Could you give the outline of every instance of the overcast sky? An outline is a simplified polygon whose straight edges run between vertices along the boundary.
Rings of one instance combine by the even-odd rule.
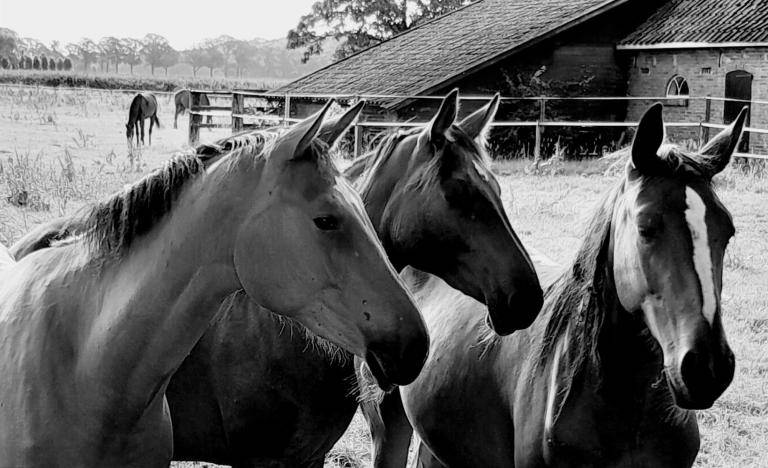
[[[23,37],[33,37],[48,44],[53,40],[64,42],[75,42],[84,37],[96,39],[106,36],[139,38],[150,32],[161,34],[166,37],[174,48],[184,49],[205,38],[214,37],[225,34],[241,39],[263,38],[272,39],[285,37],[288,31],[296,25],[300,16],[309,12],[313,0],[68,0],[0,0],[0,27],[10,28]]]

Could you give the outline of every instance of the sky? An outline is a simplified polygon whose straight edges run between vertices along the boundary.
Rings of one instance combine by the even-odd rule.
[[[65,0],[0,0],[0,26],[14,30],[22,37],[31,37],[48,44],[55,39],[63,43],[76,42],[85,36],[95,40],[108,36],[140,38],[151,32],[165,36],[175,49],[188,48],[203,39],[226,34],[239,39],[263,38],[268,39],[284,38],[291,28],[295,27],[301,15],[308,13],[314,0]]]

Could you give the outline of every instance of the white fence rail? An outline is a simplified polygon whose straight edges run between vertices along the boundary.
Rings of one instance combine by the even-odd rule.
[[[352,103],[362,99],[374,102],[414,100],[441,100],[441,96],[310,94],[286,94],[243,90],[223,91],[192,90],[191,113],[189,123],[189,144],[196,144],[199,138],[199,129],[204,128],[231,128],[233,133],[246,129],[291,124],[301,120],[293,115],[297,102],[337,100]],[[543,128],[635,128],[639,122],[550,120],[546,118],[547,103],[558,102],[622,102],[642,101],[679,102],[683,100],[690,102],[704,101],[704,113],[698,121],[666,122],[667,127],[698,129],[698,140],[701,145],[709,136],[709,131],[722,129],[726,126],[712,121],[711,108],[713,102],[732,102],[743,103],[753,108],[757,106],[768,106],[768,101],[754,100],[748,101],[707,96],[703,97],[688,96],[642,97],[633,96],[555,97],[550,96],[522,97],[502,96],[501,101],[527,101],[539,103],[539,119],[520,121],[495,121],[490,125],[495,128],[533,128],[535,133],[534,157],[541,158]],[[356,156],[363,151],[363,130],[419,126],[426,122],[402,121],[373,121],[362,119],[354,125]],[[231,106],[218,105],[200,106],[200,97],[203,93],[219,100],[226,98],[231,99]],[[216,116],[229,118],[229,123],[203,123],[204,116]],[[488,101],[491,96],[463,95],[460,101]],[[738,157],[761,159],[768,159],[768,154],[736,153]],[[768,135],[768,130],[749,126],[744,131],[750,134]]]

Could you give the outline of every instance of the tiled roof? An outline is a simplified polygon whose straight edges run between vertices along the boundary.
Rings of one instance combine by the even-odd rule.
[[[619,43],[619,48],[676,48],[701,47],[710,44],[716,44],[720,46],[737,45],[768,45],[768,0],[671,0],[653,14],[644,24]]]
[[[425,23],[381,43],[328,66],[282,87],[277,91],[299,93],[414,95],[424,93],[476,68],[491,60],[505,56],[519,48],[548,36],[628,0],[480,0],[469,5]]]

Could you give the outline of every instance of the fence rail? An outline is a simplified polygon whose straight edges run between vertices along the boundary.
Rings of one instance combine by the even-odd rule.
[[[191,90],[191,104],[189,124],[189,142],[192,146],[199,141],[199,130],[205,128],[230,128],[234,133],[250,128],[261,128],[271,126],[286,126],[302,120],[296,116],[292,104],[299,100],[325,101],[333,99],[350,104],[359,100],[382,102],[397,100],[441,100],[441,96],[319,94],[293,93],[289,94],[246,90],[224,91],[197,90]],[[502,96],[501,101],[526,101],[539,103],[539,120],[505,121],[494,121],[490,126],[494,128],[533,128],[535,133],[534,158],[541,158],[543,128],[635,128],[639,123],[635,121],[588,121],[550,120],[546,118],[547,103],[560,102],[652,101],[671,102],[704,102],[704,115],[697,121],[666,122],[666,127],[696,129],[698,142],[701,146],[709,137],[709,131],[723,129],[727,125],[711,122],[712,102],[732,102],[743,103],[752,107],[762,105],[768,106],[768,101],[755,100],[749,101],[708,96],[668,96],[660,97],[630,96],[558,97],[548,96],[524,97]],[[363,130],[421,126],[427,122],[404,121],[375,121],[362,119],[354,125],[355,157],[363,151]],[[489,101],[491,96],[465,95],[459,99],[465,102]],[[758,154],[737,152],[736,157],[768,160],[768,154]],[[212,116],[228,118],[228,123],[203,123],[203,118]],[[768,136],[768,129],[745,127],[745,132]],[[206,106],[200,105],[200,97],[203,93],[216,102]],[[221,105],[221,99],[230,99],[230,105]]]

